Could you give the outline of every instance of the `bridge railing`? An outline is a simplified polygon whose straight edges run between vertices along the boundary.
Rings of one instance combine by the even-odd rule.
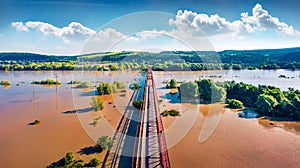
[[[166,139],[165,141],[164,129],[161,116],[158,102],[158,98],[156,88],[155,82],[153,77],[153,73],[151,68],[148,68],[148,71],[150,71],[152,79],[152,84],[154,96],[155,111],[157,120],[156,119],[157,125],[157,130],[159,138],[160,153],[161,159],[162,167],[166,168],[170,168],[170,163],[168,154],[167,150]]]

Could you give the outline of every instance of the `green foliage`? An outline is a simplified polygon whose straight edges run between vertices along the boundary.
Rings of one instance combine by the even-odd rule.
[[[0,80],[0,85],[11,85],[11,82],[8,80],[2,80],[1,82]]]
[[[168,83],[166,87],[169,88],[177,88],[178,87],[178,83],[177,83],[176,79],[171,79],[169,83]]]
[[[81,84],[81,81],[75,80],[71,80],[71,81],[66,84]]]
[[[173,110],[165,110],[160,114],[164,117],[169,115],[172,116],[180,116],[180,112],[176,110],[172,109]]]
[[[200,99],[206,101],[214,103],[215,102],[220,102],[225,101],[226,96],[226,92],[224,88],[221,87],[216,85],[213,80],[209,79],[204,79],[200,80],[197,80],[196,82],[198,86],[199,89]]]
[[[113,92],[113,88],[111,84],[103,82],[100,82],[99,87],[98,85],[97,90],[99,94],[99,95],[103,95],[110,94]]]
[[[41,121],[39,120],[35,120],[33,123],[33,125],[37,125],[40,124]]]
[[[272,96],[270,95],[260,94],[257,99],[256,104],[257,108],[259,113],[266,115],[273,115],[271,114],[274,109],[274,108],[278,103],[276,99]]]
[[[114,81],[113,84],[106,83],[104,82],[100,82],[99,87],[98,85],[97,90],[99,94],[100,95],[105,95],[113,93],[117,91],[117,89],[125,89],[126,87],[125,83],[123,82]]]
[[[297,111],[298,111],[295,106],[296,105],[294,105],[288,100],[286,99],[282,101],[275,107],[274,111],[274,115],[280,117],[292,117],[297,118]]]
[[[110,64],[109,67],[109,68],[111,71],[115,71],[119,68],[115,65]]]
[[[124,82],[114,81],[113,84],[117,86],[115,87],[118,89],[125,89],[126,88],[126,84]]]
[[[92,157],[88,164],[89,167],[96,167],[100,165],[100,160],[95,157]]]
[[[277,101],[278,102],[284,101],[286,99],[283,93],[280,89],[272,86],[260,86],[261,92],[264,94],[273,96]]]
[[[231,50],[219,52],[191,51],[166,51],[159,53],[135,52],[130,52],[126,51],[122,52],[113,52],[90,54],[75,56],[51,56],[28,53],[0,53],[0,70],[10,71],[11,70],[93,70],[101,70],[103,71],[112,70],[110,71],[127,69],[136,70],[146,69],[148,65],[153,65],[153,70],[182,71],[190,70],[195,71],[203,70],[230,69],[238,70],[247,68],[252,69],[260,68],[261,69],[276,69],[280,68],[293,70],[300,69],[299,48],[291,48],[289,49],[265,50],[235,51]],[[215,63],[219,58],[222,63]],[[80,59],[80,64],[76,61]]]
[[[34,84],[49,85],[60,85],[61,84],[60,81],[58,81],[51,79],[45,79],[47,80],[38,81],[34,81],[30,84]]]
[[[133,83],[133,88],[135,89],[139,89],[141,87],[139,83]]]
[[[105,150],[105,149],[109,150],[112,146],[113,144],[113,140],[107,136],[102,136],[100,137],[99,137],[97,141],[97,145],[102,149],[100,150]]]
[[[75,87],[78,88],[90,88],[91,87],[91,83],[89,81],[85,81],[85,82],[80,83]]]
[[[226,88],[227,92],[227,99],[236,99],[241,101],[245,106],[249,107],[253,107],[257,108],[258,112],[263,115],[281,117],[289,117],[298,120],[300,119],[300,101],[299,97],[300,95],[300,91],[289,88],[289,91],[282,92],[280,89],[273,86],[269,86],[261,85],[258,87],[247,84],[242,83],[236,83],[233,81],[229,82],[223,82],[222,86]]]
[[[91,105],[93,110],[96,111],[103,110],[104,108],[104,104],[102,100],[98,97],[94,96],[96,97],[92,97],[92,100]]]
[[[76,161],[76,159],[74,159],[74,156],[72,152],[68,152],[63,158],[56,162],[54,162],[47,166],[47,168],[83,168],[84,164],[84,160],[83,159],[79,157]]]
[[[194,98],[198,96],[198,85],[194,82],[184,82],[180,85],[180,89],[181,97],[190,98]]]
[[[234,99],[227,99],[226,101],[228,109],[229,108],[236,109],[240,109],[245,107],[244,106],[242,102],[238,100]]]
[[[256,102],[257,98],[260,93],[259,88],[255,86],[243,83],[236,83],[233,81],[229,81],[231,82],[224,82],[224,84],[223,84],[227,92],[227,99],[236,99],[242,101],[245,106],[250,107],[256,107]]]
[[[136,100],[133,102],[133,106],[139,109],[141,108],[143,104],[143,100]]]

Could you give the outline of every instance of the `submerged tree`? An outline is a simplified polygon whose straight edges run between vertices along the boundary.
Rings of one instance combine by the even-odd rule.
[[[107,136],[102,136],[100,137],[99,137],[97,141],[97,145],[101,148],[101,150],[109,149],[111,148],[113,144],[113,140]]]
[[[270,95],[260,94],[257,99],[256,104],[258,109],[258,113],[259,112],[266,115],[271,115],[271,113],[276,105],[278,104],[277,100],[272,96]]]
[[[102,100],[98,97],[94,96],[96,97],[92,97],[92,100],[91,105],[93,110],[96,111],[103,110],[104,108],[104,104]]]
[[[171,79],[169,83],[168,83],[166,87],[169,88],[177,88],[178,87],[178,83],[177,83],[176,79]]]

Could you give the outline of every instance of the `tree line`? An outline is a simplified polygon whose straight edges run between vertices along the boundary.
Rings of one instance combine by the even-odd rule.
[[[300,91],[294,89],[290,87],[288,91],[282,91],[278,88],[273,86],[259,85],[258,87],[253,85],[242,83],[244,82],[236,83],[235,81],[215,82],[210,79],[201,79],[193,81],[180,83],[182,84],[178,87],[182,101],[197,102],[213,103],[216,102],[224,102],[228,103],[228,107],[236,108],[251,107],[256,108],[256,110],[259,114],[267,116],[281,117],[285,117],[292,118],[296,120],[300,120]],[[172,83],[178,83],[174,78]],[[168,83],[167,85],[169,86],[172,84]]]
[[[289,49],[265,50],[235,51],[210,52],[190,51],[166,51],[159,53],[137,52],[130,52],[126,51],[122,52],[111,52],[94,54],[90,54],[74,56],[53,56],[25,53],[0,53],[0,70],[4,70],[8,71],[15,70],[92,70],[101,71],[112,70],[110,71],[130,69],[135,70],[141,70],[146,69],[149,65],[153,65],[153,70],[175,71],[183,71],[190,70],[195,71],[204,70],[227,69],[239,70],[240,69],[289,69],[293,70],[300,69],[300,48],[293,48]]]

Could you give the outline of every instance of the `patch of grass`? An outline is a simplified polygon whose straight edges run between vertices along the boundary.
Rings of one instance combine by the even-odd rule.
[[[33,123],[32,121],[32,125],[36,125],[40,124],[41,121],[36,119]]]
[[[172,109],[173,110],[164,110],[161,114],[163,117],[170,116],[168,115],[173,116],[180,116],[180,112],[176,110]]]
[[[75,87],[78,88],[90,88],[91,87],[91,83],[88,81],[83,82],[81,84],[81,82]]]
[[[51,79],[45,79],[47,80],[38,81],[34,81],[30,84],[34,84],[47,85],[60,85],[61,84],[60,81],[58,81]]]
[[[0,85],[11,85],[11,82],[8,80],[4,80],[0,82]]]
[[[127,94],[121,94],[118,96],[123,97],[127,96],[125,95]]]
[[[71,80],[71,81],[66,84],[81,84],[82,82],[78,80]]]

